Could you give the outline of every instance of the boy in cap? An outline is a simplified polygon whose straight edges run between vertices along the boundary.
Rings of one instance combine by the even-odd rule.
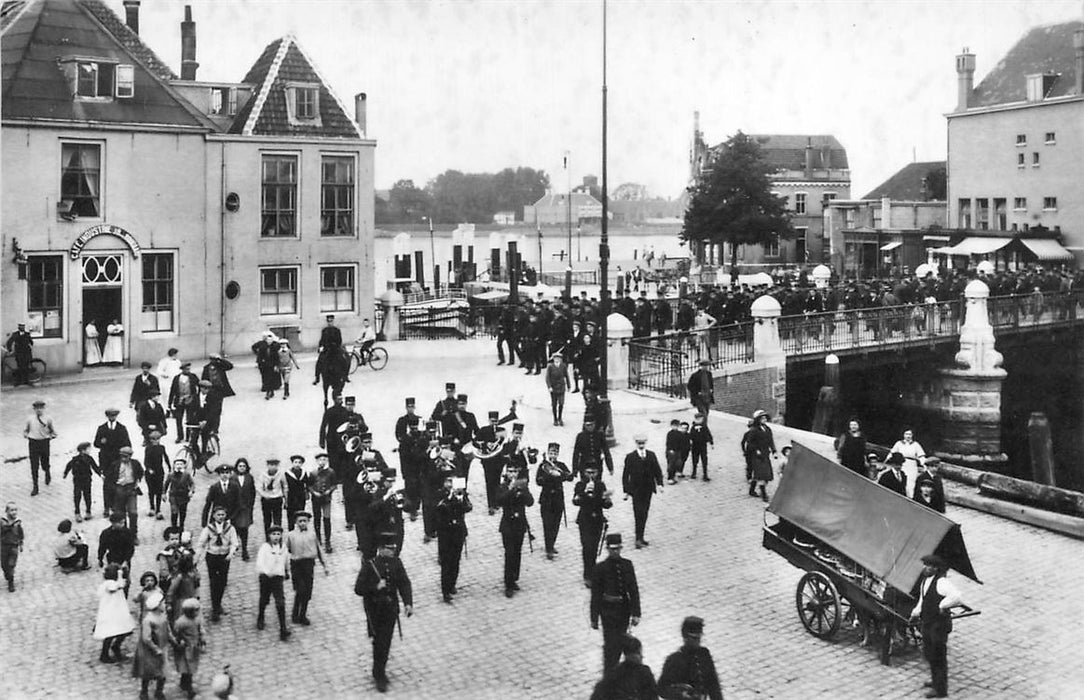
[[[558,442],[549,442],[545,458],[540,463],[536,473],[536,484],[540,487],[539,504],[543,525],[545,550],[547,559],[552,560],[557,551],[554,546],[565,509],[563,482],[574,480],[571,471],[563,462],[558,461],[560,446]]]
[[[685,687],[690,697],[706,697],[712,700],[723,700],[723,696],[719,683],[716,669],[709,650],[701,646],[704,622],[702,618],[691,616],[685,618],[681,626],[681,632],[684,643],[682,648],[668,656],[658,681],[658,692],[661,697],[681,697],[680,693]]]
[[[183,530],[186,517],[187,508],[195,489],[192,477],[188,472],[186,459],[174,459],[171,471],[165,481],[164,490],[170,506],[170,520],[171,526]]]
[[[321,551],[319,539],[309,526],[313,515],[303,510],[295,514],[295,526],[286,535],[286,548],[289,554],[290,574],[295,595],[291,617],[293,623],[307,626],[311,624],[307,616],[307,610],[313,589],[315,561],[319,560],[326,576],[329,572]]]
[[[591,575],[591,590],[590,619],[592,629],[598,629],[600,618],[603,626],[603,650],[604,672],[614,668],[620,660],[622,641],[630,625],[636,626],[641,616],[640,598],[635,571],[632,562],[621,557],[622,537],[620,533],[611,533],[606,536],[607,558],[595,565]]]
[[[151,373],[152,364],[144,360],[141,364],[141,373],[135,378],[130,395],[129,403],[131,408],[136,409],[140,404],[148,399],[152,396],[160,393],[158,378]]]
[[[946,578],[948,563],[936,554],[922,556],[923,574],[918,585],[919,597],[910,618],[920,620],[921,626],[923,654],[930,666],[931,680],[924,685],[931,690],[925,694],[927,698],[947,697],[947,638],[952,629],[951,609],[962,603],[962,595],[956,585]]]
[[[268,541],[262,544],[257,554],[256,566],[259,577],[259,594],[257,630],[263,630],[265,626],[265,610],[271,598],[274,597],[276,612],[279,622],[280,640],[285,641],[291,634],[285,623],[285,602],[283,584],[288,575],[289,555],[282,541],[283,532],[281,526],[273,525],[268,530]]]
[[[286,486],[285,477],[279,470],[280,460],[269,457],[266,461],[266,469],[257,482],[257,490],[260,497],[261,509],[265,539],[269,539],[270,529],[272,525],[281,527],[283,506]]]
[[[88,452],[92,443],[84,441],[77,446],[77,453],[66,465],[62,478],[67,478],[68,474],[72,473],[74,513],[76,522],[82,522],[83,517],[80,513],[80,503],[82,499],[87,519],[92,518],[91,501],[91,482],[93,473],[101,476],[101,472],[97,464]]]
[[[315,520],[314,527],[317,537],[321,537],[321,525],[323,525],[323,532],[325,548],[328,553],[334,552],[331,543],[331,511],[332,495],[337,488],[338,482],[334,471],[329,468],[327,453],[320,453],[316,455],[317,469],[308,476],[307,483],[308,489],[311,496],[312,507]]]
[[[228,580],[230,562],[240,546],[236,531],[228,520],[226,507],[219,505],[214,508],[212,518],[201,532],[197,545],[197,558],[202,558],[206,561],[212,608],[211,622],[217,622],[225,612],[221,606]]]
[[[147,443],[144,456],[144,480],[146,484],[150,508],[148,515],[162,521],[161,507],[166,465],[168,458],[164,447],[160,442],[162,435],[158,430],[152,430],[147,436]]]
[[[702,477],[705,482],[710,481],[707,468],[707,451],[708,445],[714,446],[713,436],[706,422],[706,416],[702,413],[696,413],[688,435],[692,464],[691,479],[697,478],[698,462],[702,467]]]
[[[379,692],[386,692],[389,680],[386,674],[386,667],[394,630],[399,618],[399,601],[401,597],[407,618],[413,615],[412,584],[401,561],[396,556],[396,533],[380,533],[377,556],[364,562],[355,584],[355,594],[364,597],[369,632],[372,639],[373,653],[372,674]]]
[[[9,593],[15,591],[14,574],[19,554],[23,549],[25,535],[21,521],[18,516],[18,507],[12,500],[5,505],[5,512],[0,521],[0,565],[7,583]]]
[[[551,357],[546,369],[545,381],[550,395],[553,426],[563,426],[563,414],[566,390],[570,388],[571,384],[568,373],[568,369],[561,352],[555,352]]]
[[[50,470],[50,452],[51,440],[57,437],[52,418],[46,415],[44,411],[46,405],[43,400],[35,400],[33,404],[34,415],[29,417],[24,428],[24,437],[27,439],[32,481],[32,489],[31,496],[35,496],[39,493],[38,480],[39,467],[43,472],[46,486],[50,484],[51,479]]]
[[[665,451],[667,463],[667,483],[672,485],[676,483],[676,477],[681,465],[681,453],[685,437],[681,431],[680,424],[680,420],[674,418],[670,423],[670,429],[667,433],[665,445],[666,449]]]
[[[131,443],[127,428],[116,420],[120,410],[114,408],[110,408],[105,411],[106,421],[98,427],[92,445],[99,450],[98,461],[102,474],[103,515],[108,517],[113,507],[117,465],[120,455],[119,451],[123,447],[130,447]]]
[[[299,513],[305,510],[308,499],[307,475],[304,469],[305,456],[295,454],[290,457],[291,466],[285,473],[284,477],[285,487],[285,504],[287,516],[287,528],[292,531]]]

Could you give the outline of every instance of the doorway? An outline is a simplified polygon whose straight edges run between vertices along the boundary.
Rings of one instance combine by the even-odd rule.
[[[84,342],[83,355],[85,361],[84,366],[100,366],[103,362],[104,351],[108,336],[107,328],[113,321],[123,319],[122,287],[83,287],[83,313],[82,334]],[[97,339],[87,337],[86,328],[92,324],[97,330]],[[97,343],[97,352],[90,347],[90,343]]]

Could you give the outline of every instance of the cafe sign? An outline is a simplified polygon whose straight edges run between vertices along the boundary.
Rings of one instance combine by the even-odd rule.
[[[87,229],[76,238],[70,249],[70,256],[73,260],[77,259],[88,242],[99,235],[112,235],[124,241],[134,257],[138,257],[141,251],[141,247],[132,234],[117,226],[106,224],[100,224]]]

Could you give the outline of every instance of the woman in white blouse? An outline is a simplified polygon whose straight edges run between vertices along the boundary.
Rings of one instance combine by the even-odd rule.
[[[123,363],[123,343],[122,338],[124,331],[123,325],[116,318],[107,326],[107,331],[108,337],[104,349],[102,361],[103,363],[119,365]]]
[[[102,361],[102,354],[101,347],[99,343],[99,332],[94,320],[90,320],[85,327],[85,352],[84,367],[99,365]]]

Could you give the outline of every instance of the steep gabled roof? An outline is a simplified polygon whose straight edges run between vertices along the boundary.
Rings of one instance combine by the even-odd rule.
[[[1073,43],[1073,32],[1082,26],[1081,20],[1032,28],[1018,41],[972,92],[972,106],[980,107],[1026,101],[1026,76],[1031,74],[1050,73],[1059,75],[1045,98],[1060,97],[1074,94],[1076,73]]]
[[[946,169],[947,165],[946,161],[936,161],[932,162],[920,162],[910,163],[890,177],[863,197],[862,199],[879,199],[886,197],[898,201],[927,201],[928,193],[925,186],[925,182],[928,175],[933,172]]]
[[[812,145],[814,152],[814,169],[848,169],[848,161],[845,149],[833,135],[790,135],[768,134],[750,134],[749,138],[755,141],[759,144],[767,162],[776,170],[803,170],[805,166],[805,153],[807,145]]]
[[[253,96],[239,111],[230,128],[229,133],[250,135],[299,136],[315,136],[359,139],[365,138],[341,102],[293,36],[288,35],[269,44],[249,70],[242,82],[257,86]],[[319,84],[319,104],[320,118],[318,123],[304,124],[290,123],[287,110],[287,82],[295,82]]]
[[[567,194],[549,192],[536,201],[533,206],[537,208],[564,207],[568,206]],[[571,204],[574,207],[587,206],[601,206],[601,202],[589,194],[584,192],[571,192]]]
[[[12,5],[4,7],[2,27],[2,110],[4,119],[42,119],[211,128],[212,124],[196,111],[164,81],[176,77],[154,53],[100,0],[29,0],[22,8]],[[73,99],[70,82],[58,59],[91,57],[134,66],[134,95],[130,98],[95,101]]]

